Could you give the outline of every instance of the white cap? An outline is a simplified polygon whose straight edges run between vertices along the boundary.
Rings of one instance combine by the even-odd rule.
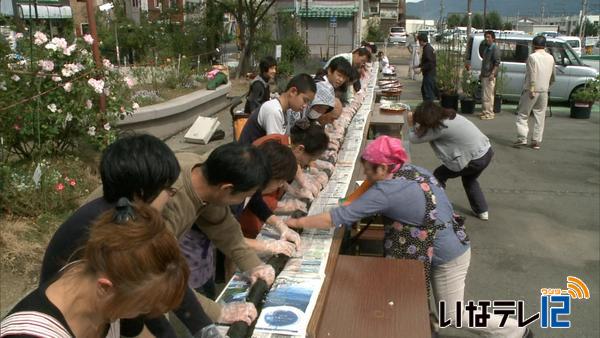
[[[315,94],[315,97],[311,103],[311,107],[318,105],[323,105],[331,107],[335,107],[335,93],[334,89],[332,85],[326,81],[321,81],[316,83],[317,90]]]

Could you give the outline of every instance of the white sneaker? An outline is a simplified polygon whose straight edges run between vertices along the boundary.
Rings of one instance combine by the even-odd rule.
[[[479,214],[477,214],[477,217],[481,220],[487,221],[489,219],[489,215],[487,211]]]

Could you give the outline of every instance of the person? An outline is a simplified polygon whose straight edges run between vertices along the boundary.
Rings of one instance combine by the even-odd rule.
[[[300,243],[300,236],[294,231],[288,228],[282,220],[272,213],[272,209],[263,200],[263,194],[269,194],[278,190],[287,182],[291,182],[295,177],[297,165],[294,155],[289,147],[276,142],[268,142],[257,146],[258,150],[265,156],[271,170],[271,175],[268,183],[261,191],[257,191],[248,201],[231,207],[234,214],[240,223],[247,245],[256,252],[270,254],[284,254],[291,257]],[[214,280],[215,271],[213,245],[205,234],[201,231],[197,225],[193,225],[191,229],[185,233],[180,241],[180,247],[190,267],[191,272],[189,282],[189,286],[212,300],[216,295],[216,286]],[[255,233],[248,234],[246,225],[238,216],[247,209],[260,217],[261,223],[256,225]],[[255,240],[257,234],[265,223],[273,226],[280,233],[280,240]]]
[[[64,265],[73,259],[78,259],[77,249],[87,242],[91,223],[103,212],[113,207],[119,197],[141,199],[160,211],[175,194],[181,195],[185,187],[180,183],[175,186],[176,182],[181,182],[181,176],[190,177],[182,172],[178,159],[165,143],[155,137],[148,135],[135,135],[118,139],[106,149],[102,156],[100,170],[103,185],[92,193],[86,204],[81,207],[59,227],[51,239],[43,259],[40,282],[43,283],[54,277]],[[233,322],[240,320],[250,321],[255,312],[253,305],[244,303],[218,307],[205,300],[208,306],[212,306],[212,313],[208,315],[198,301],[194,292],[188,288],[181,304],[174,312],[190,332],[199,335],[210,332],[214,329],[213,321]],[[162,315],[155,319],[140,318],[124,321],[121,325],[123,336],[137,336],[145,325],[156,337],[176,337],[175,331]],[[269,174],[262,159],[249,156],[246,160],[239,150],[235,153],[243,158],[237,160],[228,158],[229,165],[243,163],[259,176],[248,183],[257,187],[262,185]],[[244,250],[235,240],[242,241],[241,234],[239,238],[233,236],[231,243],[222,239],[214,241],[218,247],[235,248],[243,254]],[[210,215],[208,220],[201,219],[201,224],[209,222],[219,213],[224,214],[223,209],[209,205],[200,212],[203,216]],[[230,222],[222,228],[228,230],[237,226]],[[236,175],[240,173],[225,170],[223,174]],[[250,256],[250,261],[256,265],[260,264]],[[185,230],[174,234],[179,238]]]
[[[361,89],[360,79],[367,71],[367,63],[371,62],[372,54],[369,48],[363,47],[358,47],[350,53],[345,53],[339,54],[333,57],[327,62],[323,68],[327,69],[333,60],[339,57],[346,59],[351,65],[354,71],[350,76],[349,84],[350,82],[355,93]],[[352,90],[346,86],[342,86],[340,89],[336,88],[339,92],[344,94],[341,98],[342,102],[345,104],[349,103],[352,99],[353,95]]]
[[[333,57],[325,64],[323,68],[327,69],[330,63],[335,59],[339,57],[342,57],[350,63],[351,63],[352,67],[358,70],[364,67],[367,63],[371,61],[372,54],[368,48],[364,47],[359,47],[349,53],[344,53],[336,55]]]
[[[436,84],[436,57],[434,49],[428,42],[428,38],[427,34],[423,33],[417,36],[419,44],[422,48],[422,54],[421,61],[418,67],[418,71],[422,72],[423,78],[421,87],[422,99],[424,101],[432,101],[436,99],[438,92]]]
[[[311,103],[306,116],[309,120],[324,126],[327,124],[333,123],[342,113],[342,106],[340,100],[335,97],[335,88],[327,81],[321,81],[316,83],[317,90],[315,97]]]
[[[384,51],[381,51],[377,54],[380,62],[380,66],[381,70],[384,75],[391,75],[395,74],[395,67],[391,65],[390,64],[388,57],[382,52]]]
[[[177,153],[176,157],[181,167],[181,173],[173,186],[178,192],[166,204],[162,212],[167,226],[179,240],[195,225],[225,256],[229,257],[253,284],[260,277],[270,286],[275,278],[273,268],[259,259],[256,253],[246,244],[239,224],[230,210],[230,206],[240,204],[268,183],[270,176],[270,168],[264,155],[256,147],[233,142],[216,147],[208,156],[191,153]],[[257,313],[253,304],[244,302],[227,304],[223,306],[202,295],[197,295],[202,307],[213,321],[227,323],[243,320],[249,324],[256,318]]]
[[[243,129],[238,142],[242,144],[250,145],[255,140],[262,136],[270,134],[285,134],[289,133],[289,115],[288,110],[296,112],[303,112],[313,99],[316,91],[316,85],[314,80],[309,74],[300,74],[293,77],[288,83],[285,92],[278,97],[264,103],[259,109],[254,111],[250,116]]]
[[[386,258],[412,259],[424,262],[427,286],[431,281],[431,290],[437,303],[444,301],[448,304],[454,304],[458,301],[463,301],[465,282],[471,256],[470,241],[465,231],[463,219],[455,215],[451,204],[443,189],[427,170],[405,163],[407,156],[401,140],[387,136],[380,136],[366,146],[361,156],[366,179],[373,182],[372,186],[349,205],[337,207],[327,212],[317,215],[287,220],[288,226],[299,228],[329,228],[333,226],[349,226],[365,217],[377,214],[384,216],[385,235],[383,245]],[[486,328],[467,329],[468,317],[463,313],[461,317],[463,328],[474,332],[500,337],[528,337],[530,331],[519,327],[516,320],[509,318],[503,328],[498,327],[503,317],[491,314]],[[452,318],[456,324],[456,306],[447,306],[445,318]]]
[[[291,130],[291,135],[273,134],[262,137],[254,142],[254,146],[259,146],[272,143],[276,143],[289,148],[292,152],[298,167],[303,169],[309,167],[311,163],[317,159],[327,148],[329,143],[329,139],[322,126],[302,120],[297,123]],[[269,211],[262,213],[251,208],[245,208],[239,216],[239,220],[245,237],[250,238],[255,238],[261,230],[262,226],[265,222],[271,224],[279,223],[280,219],[275,217],[272,212],[276,207],[279,200],[284,193],[283,188],[270,192],[263,191],[262,198]],[[275,218],[269,223],[271,217]],[[278,229],[283,227],[279,224]],[[296,175],[296,168],[293,173]]]
[[[482,88],[482,113],[479,115],[482,120],[490,120],[495,118],[494,108],[495,86],[496,79],[501,61],[500,56],[500,52],[495,43],[495,32],[490,30],[485,32],[484,36],[487,45],[483,53],[482,66],[480,75],[480,79]]]
[[[82,258],[72,262],[51,279],[46,281],[20,301],[1,322],[1,337],[120,337],[119,319],[136,317],[140,315],[159,316],[179,306],[185,293],[189,270],[178,248],[176,240],[166,227],[160,213],[150,205],[140,201],[131,202],[123,196],[114,207],[104,212],[90,227],[89,239],[81,249]]]
[[[251,82],[244,109],[244,114],[250,114],[264,103],[270,99],[270,90],[269,81],[275,78],[277,71],[277,61],[272,57],[268,56],[261,60],[259,64],[259,68],[260,74],[254,78]]]
[[[550,86],[555,82],[555,62],[554,57],[545,51],[546,39],[544,36],[537,36],[533,38],[533,43],[534,52],[527,57],[526,66],[526,74],[522,93],[519,102],[518,111],[516,120],[517,132],[517,140],[514,144],[515,147],[526,146],[529,131],[528,120],[530,113],[533,112],[534,120],[534,125],[531,144],[531,147],[536,150],[540,149],[543,137],[546,110],[548,101],[548,93]]]
[[[409,63],[408,72],[408,77],[414,81],[416,77],[416,73],[415,68],[418,68],[420,61],[420,54],[418,49],[419,45],[414,33],[408,35],[407,47],[411,56]]]
[[[435,169],[434,175],[444,188],[448,179],[460,176],[472,210],[475,215],[482,220],[489,220],[488,206],[484,195],[477,179],[491,162],[494,153],[489,140],[472,122],[450,109],[446,109],[433,102],[427,101],[418,106],[414,115],[410,111],[407,116],[409,131],[409,139],[411,143],[420,143],[429,142],[438,158],[442,161],[442,165]]]
[[[102,186],[92,193],[86,202],[58,227],[49,242],[43,257],[40,278],[40,287],[52,280],[66,264],[73,260],[81,258],[78,249],[88,242],[90,228],[95,219],[104,212],[114,208],[119,198],[125,197],[131,200],[139,200],[148,204],[160,211],[171,197],[177,192],[172,187],[180,173],[180,166],[172,150],[162,141],[154,136],[142,134],[128,134],[118,139],[104,150],[100,163],[100,174]],[[190,332],[198,333],[204,330],[208,332],[213,321],[208,316],[196,300],[192,290],[186,290],[186,299],[192,299],[173,311],[183,322]],[[175,331],[164,317],[146,318],[140,318],[121,320],[121,333],[125,336],[137,336],[145,325],[156,337],[176,337]]]

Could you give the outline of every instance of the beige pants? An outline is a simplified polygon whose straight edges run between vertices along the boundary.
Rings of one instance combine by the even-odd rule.
[[[532,99],[530,95],[530,91],[523,91],[519,102],[517,118],[516,117],[517,135],[518,141],[527,141],[528,133],[529,133],[528,120],[531,111],[533,112],[534,122],[532,140],[538,143],[542,142],[548,98],[548,92],[534,92]]]
[[[481,77],[482,95],[482,115],[487,116],[491,116],[491,117],[495,116],[494,111],[494,106],[495,86],[496,78],[491,76],[489,77]]]

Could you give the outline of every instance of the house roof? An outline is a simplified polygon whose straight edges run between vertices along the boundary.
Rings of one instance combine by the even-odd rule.
[[[358,12],[358,7],[356,6],[323,7],[312,6],[309,8],[300,8],[298,11],[298,16],[302,18],[328,18],[332,17],[345,18],[350,18],[354,16],[354,14]],[[282,12],[295,13],[295,8],[282,8],[280,11]]]

